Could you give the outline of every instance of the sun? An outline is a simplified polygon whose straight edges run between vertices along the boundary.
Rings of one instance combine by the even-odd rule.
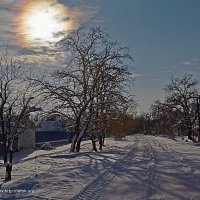
[[[27,22],[27,26],[30,32],[30,36],[33,38],[36,38],[44,40],[51,40],[53,37],[54,32],[59,28],[59,26],[55,19],[48,13],[43,12],[39,11],[40,12],[36,12],[31,16],[30,17]]]
[[[38,40],[42,42],[51,42],[56,40],[56,34],[63,31],[65,28],[63,24],[59,22],[56,11],[48,9],[47,10],[43,9],[40,10],[32,12],[28,18],[27,16],[26,23],[27,29],[29,33],[29,37],[33,40]]]
[[[58,41],[62,38],[62,34],[74,29],[78,26],[78,22],[82,13],[81,11],[74,9],[70,9],[67,5],[59,3],[57,0],[42,0],[38,1],[28,0],[19,0],[19,5],[14,7],[13,6],[14,15],[12,24],[14,33],[12,38],[15,42],[21,46],[31,48],[31,47],[35,48],[43,46],[47,46]]]

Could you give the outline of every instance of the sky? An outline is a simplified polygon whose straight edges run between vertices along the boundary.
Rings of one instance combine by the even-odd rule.
[[[154,100],[159,98],[163,99],[164,95],[162,90],[169,81],[171,76],[180,76],[186,73],[192,73],[198,80],[200,76],[200,1],[198,0],[108,0],[10,0],[0,0],[0,46],[9,45],[15,53],[23,58],[27,58],[28,62],[34,66],[41,67],[51,67],[46,63],[51,63],[52,66],[62,61],[63,57],[59,54],[49,50],[48,46],[42,45],[46,42],[56,42],[59,38],[59,34],[68,29],[75,29],[82,25],[95,26],[100,26],[108,32],[114,40],[118,40],[122,46],[126,46],[130,48],[130,53],[134,59],[135,77],[135,83],[131,91],[136,97],[139,106],[139,111],[147,111]],[[53,24],[53,27],[46,25],[47,24]],[[45,42],[44,37],[50,40]],[[44,29],[49,35],[43,33]],[[57,32],[53,32],[56,28]]]

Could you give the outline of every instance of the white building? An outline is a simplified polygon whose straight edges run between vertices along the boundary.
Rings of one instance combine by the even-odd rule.
[[[21,133],[18,136],[18,150],[24,149],[27,148],[35,148],[35,129],[33,128],[30,128],[26,129]]]

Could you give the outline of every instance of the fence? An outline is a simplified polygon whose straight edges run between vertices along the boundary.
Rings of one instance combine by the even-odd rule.
[[[36,131],[35,136],[35,142],[36,144],[40,143],[41,145],[41,143],[50,142],[61,141],[65,141],[69,143],[71,142],[74,135],[74,133],[72,132],[68,132],[52,131]]]

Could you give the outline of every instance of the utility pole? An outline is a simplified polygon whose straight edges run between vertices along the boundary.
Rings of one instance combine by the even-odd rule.
[[[7,160],[6,165],[6,172],[5,179],[6,181],[10,181],[11,180],[12,164],[13,151],[12,148],[13,143],[13,139],[11,135],[11,117],[12,107],[9,107],[8,111],[7,126],[7,131],[8,129],[7,133],[8,137],[6,142],[8,143],[9,151],[9,163]],[[7,154],[5,155],[6,157],[6,161],[7,159]],[[6,153],[8,153],[7,151]],[[8,149],[7,150],[8,152]]]
[[[5,132],[5,121],[3,115],[1,117],[1,129],[2,135],[3,149],[4,161],[4,165],[8,164],[7,163],[7,136]]]
[[[197,98],[196,96],[197,110],[198,124],[198,143],[200,143],[200,112],[199,108],[200,102],[200,96],[198,96]]]

